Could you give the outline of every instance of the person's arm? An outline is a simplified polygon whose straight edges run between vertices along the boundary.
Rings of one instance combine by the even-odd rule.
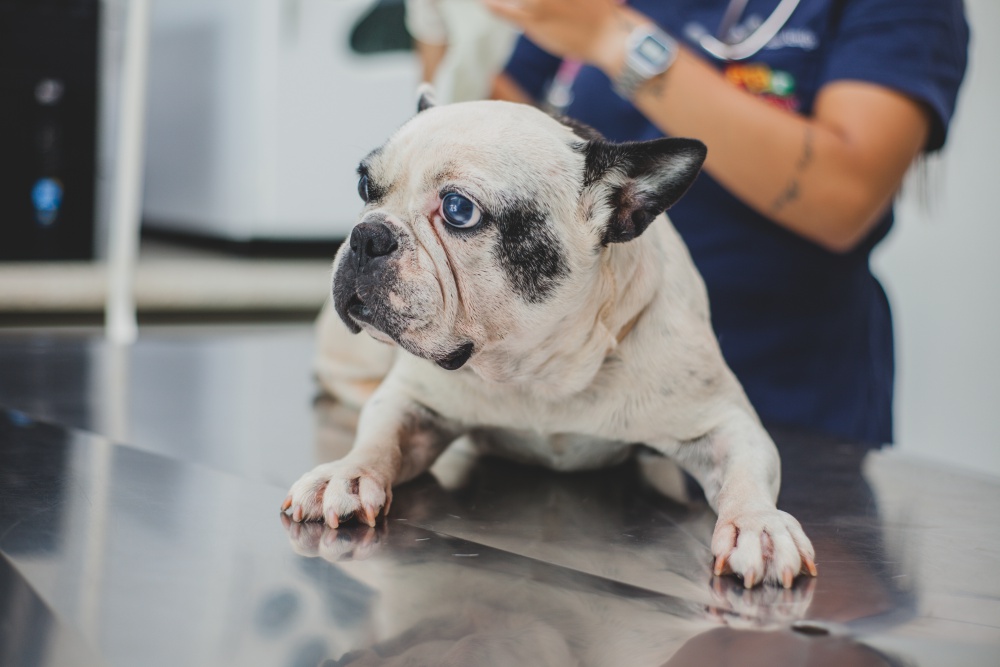
[[[511,77],[505,73],[501,72],[495,76],[491,84],[490,99],[504,101],[533,105],[537,105],[538,101],[536,100],[528,93]]]
[[[421,68],[421,81],[432,82],[448,48],[447,40],[448,38],[446,26],[441,16],[437,3],[432,0],[405,0],[405,27],[413,39],[414,46]]]
[[[633,103],[652,123],[669,135],[695,137],[706,143],[709,149],[705,167],[717,181],[754,209],[783,226],[831,250],[845,253],[862,240],[880,217],[898,189],[908,168],[926,144],[930,123],[927,112],[915,101],[884,87],[856,81],[839,81],[824,86],[816,98],[813,115],[807,118],[776,107],[726,82],[719,72],[682,46],[675,62],[665,74],[646,83],[637,91]],[[516,5],[504,0],[483,0],[495,13],[517,23],[535,43],[553,53],[594,64],[614,80],[622,67],[627,37],[635,26],[651,21],[636,11],[607,0],[522,0]]]
[[[414,38],[414,46],[421,68],[421,81],[429,83],[433,81],[438,68],[443,60],[448,48],[446,44],[427,43]]]

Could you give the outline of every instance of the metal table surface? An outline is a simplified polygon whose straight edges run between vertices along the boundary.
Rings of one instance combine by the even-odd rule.
[[[390,518],[374,529],[352,526],[335,531],[283,521],[277,509],[290,483],[317,461],[348,448],[356,414],[327,400],[315,400],[310,374],[312,330],[290,327],[255,332],[213,331],[146,335],[132,348],[114,348],[87,336],[27,335],[0,340],[0,665],[290,665],[715,666],[1000,665],[1000,523],[1000,480],[914,460],[895,448],[876,451],[802,433],[774,429],[783,457],[784,481],[779,506],[798,516],[817,548],[818,579],[799,579],[790,591],[768,587],[745,591],[735,579],[711,577],[709,545],[715,517],[703,502],[678,503],[662,493],[658,460],[638,460],[594,473],[562,474],[474,456],[455,446],[430,473],[398,489]]]

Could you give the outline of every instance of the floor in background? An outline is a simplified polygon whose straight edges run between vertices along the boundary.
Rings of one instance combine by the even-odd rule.
[[[0,335],[0,665],[303,666],[388,665],[710,667],[720,665],[969,667],[994,664],[1000,649],[1000,581],[992,574],[1000,558],[1000,482],[929,466],[893,450],[876,452],[799,433],[774,432],[783,453],[784,481],[779,505],[799,517],[817,548],[820,576],[786,590],[767,587],[746,591],[735,579],[711,577],[709,541],[716,516],[702,503],[678,504],[658,492],[656,461],[579,474],[558,474],[450,450],[432,472],[396,490],[391,515],[374,529],[347,524],[339,530],[290,523],[277,512],[291,482],[319,461],[340,455],[351,443],[357,414],[316,395],[310,376],[313,342],[311,327],[143,329],[138,344],[122,349],[73,333]]]
[[[288,312],[317,311],[328,294],[332,256],[303,258],[247,256],[214,248],[167,240],[143,238],[134,288],[139,313],[177,313]],[[78,314],[99,313],[103,310],[106,291],[106,271],[103,264],[95,262],[64,262],[34,263],[2,262],[0,266],[0,312],[6,316],[21,314]]]

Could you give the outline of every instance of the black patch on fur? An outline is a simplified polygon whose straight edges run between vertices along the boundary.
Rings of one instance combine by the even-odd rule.
[[[569,270],[560,243],[552,230],[544,212],[531,201],[516,201],[493,215],[499,238],[493,250],[494,254],[514,290],[531,304],[544,302]]]
[[[590,187],[604,181],[609,181],[608,203],[613,210],[602,239],[602,245],[632,240],[641,234],[656,217],[671,207],[689,188],[699,173],[707,152],[705,145],[695,139],[665,138],[646,142],[629,142],[618,144],[601,141],[589,141],[585,147],[584,187]],[[615,182],[624,178],[624,183]]]
[[[626,145],[609,143],[602,140],[588,142],[581,148],[585,154],[584,181],[584,187],[592,186],[603,179],[612,169],[625,164],[627,160],[627,153],[624,149]]]

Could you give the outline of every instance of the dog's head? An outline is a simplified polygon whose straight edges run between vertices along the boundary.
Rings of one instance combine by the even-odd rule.
[[[447,369],[457,369],[500,342],[537,340],[538,332],[556,331],[567,315],[584,302],[601,258],[609,245],[633,240],[689,188],[705,159],[705,145],[690,139],[669,139],[627,144],[609,144],[588,128],[561,121],[526,105],[486,101],[434,106],[425,91],[418,106],[419,112],[382,146],[369,154],[360,164],[358,190],[365,203],[360,219],[334,261],[333,299],[338,314],[354,333],[363,329],[377,339],[392,342]]]

